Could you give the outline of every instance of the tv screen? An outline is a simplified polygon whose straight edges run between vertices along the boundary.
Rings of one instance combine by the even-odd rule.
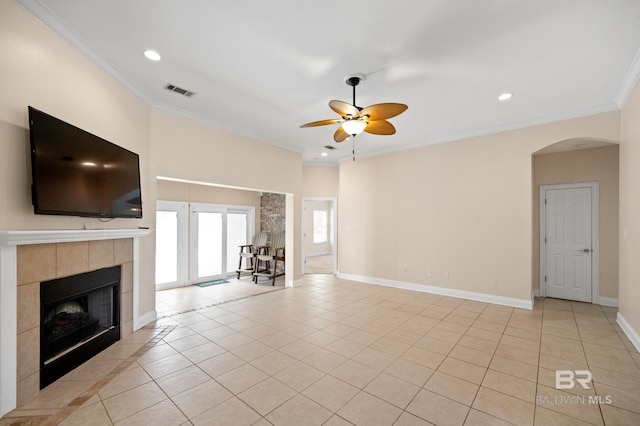
[[[139,164],[139,156],[132,152],[34,108],[29,106],[30,141],[33,185],[33,205],[36,214],[66,215],[107,218],[142,218]]]

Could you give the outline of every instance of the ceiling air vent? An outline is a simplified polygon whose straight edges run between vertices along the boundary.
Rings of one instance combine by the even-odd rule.
[[[171,84],[167,84],[164,88],[171,91],[188,97],[192,97],[195,93],[196,92],[189,91]]]
[[[323,147],[329,150],[334,150],[338,148],[335,147],[330,145],[326,145]]]

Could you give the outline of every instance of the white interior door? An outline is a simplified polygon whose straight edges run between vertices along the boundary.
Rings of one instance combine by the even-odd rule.
[[[546,296],[557,298],[588,302],[592,302],[592,282],[593,274],[592,261],[594,254],[592,241],[593,237],[592,232],[592,188],[588,187],[545,189],[545,229],[544,233],[545,269],[544,274]]]

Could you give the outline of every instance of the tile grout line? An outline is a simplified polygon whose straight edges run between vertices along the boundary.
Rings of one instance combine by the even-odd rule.
[[[500,342],[504,336],[504,333],[513,314],[513,309],[509,315],[509,319],[506,324],[501,334],[500,340],[496,346],[495,350],[491,353],[491,359],[488,364],[485,371],[482,379],[478,385],[478,389],[475,394],[473,399],[470,404],[467,414],[463,423],[466,422],[472,409],[476,399],[479,393],[487,373],[489,371],[491,363],[494,358]],[[472,325],[477,322],[481,315],[481,314],[473,321]],[[489,413],[485,413],[486,414],[499,419],[500,418]],[[488,303],[483,312],[491,305]],[[484,413],[485,412],[474,408],[477,410]]]
[[[259,296],[261,295],[268,294],[278,291],[285,290],[285,287],[280,288],[276,287],[277,288],[259,293],[242,296],[236,298],[213,303],[208,305],[200,306],[177,312],[165,315],[157,318],[156,321],[169,318],[183,314],[199,310],[217,306],[222,305],[233,302]]]
[[[117,376],[124,371],[138,359],[158,343],[171,331],[178,326],[169,325],[167,326],[145,326],[140,330],[154,330],[161,329],[163,330],[152,338],[134,353],[130,355],[104,377],[99,380],[88,389],[83,392],[77,397],[70,402],[57,413],[53,415],[43,422],[43,426],[54,426],[59,424],[72,414],[76,410],[78,409],[87,401],[98,394],[101,389]]]

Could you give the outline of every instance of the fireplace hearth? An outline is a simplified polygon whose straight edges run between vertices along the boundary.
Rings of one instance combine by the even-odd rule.
[[[68,277],[41,282],[40,289],[41,312],[40,319],[40,390],[108,347],[120,339],[120,289],[121,267],[115,266]]]

